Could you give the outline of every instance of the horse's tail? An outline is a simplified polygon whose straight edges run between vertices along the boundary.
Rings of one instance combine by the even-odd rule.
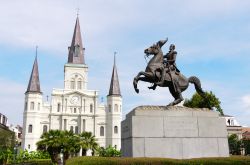
[[[208,98],[205,93],[201,87],[201,85],[200,81],[197,77],[193,76],[192,76],[187,80],[191,83],[194,84],[196,91],[200,96],[204,98],[207,103],[209,109],[213,109],[212,108],[211,104]]]
[[[194,84],[195,88],[197,93],[203,97],[205,96],[205,93],[201,87],[201,85],[200,81],[197,77],[193,76],[192,76],[187,80],[191,83]]]

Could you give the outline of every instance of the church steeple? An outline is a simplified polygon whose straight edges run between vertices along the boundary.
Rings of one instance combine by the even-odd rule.
[[[121,95],[120,89],[118,76],[117,72],[116,63],[116,58],[114,54],[114,62],[112,74],[110,86],[109,92],[108,96],[114,95],[118,96],[122,96]],[[115,53],[116,55],[116,52]]]
[[[68,63],[79,64],[85,64],[84,55],[84,48],[83,48],[81,35],[79,19],[77,15],[74,31],[74,32],[72,40],[71,45],[69,48],[68,61]]]
[[[26,93],[30,92],[37,93],[42,93],[40,89],[39,73],[38,69],[37,54],[36,55],[33,66],[29,82]]]

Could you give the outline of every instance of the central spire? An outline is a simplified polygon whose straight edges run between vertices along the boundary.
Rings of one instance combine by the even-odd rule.
[[[74,31],[74,32],[72,40],[71,45],[69,48],[68,61],[68,63],[79,64],[85,64],[84,55],[84,48],[83,48],[81,35],[79,19],[77,15]]]

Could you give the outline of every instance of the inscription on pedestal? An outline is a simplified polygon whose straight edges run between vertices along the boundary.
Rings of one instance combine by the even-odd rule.
[[[197,118],[195,117],[177,117],[179,118],[173,117],[165,117],[164,120],[164,133],[165,137],[191,137],[198,136]]]

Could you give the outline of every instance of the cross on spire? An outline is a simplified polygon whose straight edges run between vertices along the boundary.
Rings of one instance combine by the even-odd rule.
[[[78,7],[76,8],[77,14],[77,18],[79,16],[79,12],[80,8]]]
[[[115,50],[114,55],[114,65],[116,65],[116,56],[117,52]]]
[[[36,56],[37,58],[37,53],[38,47],[36,44]]]

